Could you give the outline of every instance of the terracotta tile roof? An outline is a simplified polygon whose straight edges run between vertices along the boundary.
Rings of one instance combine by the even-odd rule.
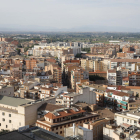
[[[120,126],[122,126],[126,128],[130,127],[131,125],[124,123]]]
[[[53,88],[52,87],[48,88],[44,87],[39,88],[42,90],[42,89],[45,90],[52,90]]]
[[[56,63],[56,60],[54,59],[45,59],[49,62]]]
[[[127,53],[134,53],[134,51],[127,51]]]
[[[63,117],[70,116],[76,114],[78,114],[86,111],[82,110],[75,112],[74,110],[70,109],[69,109],[67,113],[64,111],[57,112],[61,115],[56,116],[51,112],[48,113],[44,116],[50,119],[62,118]]]
[[[110,70],[108,70],[108,73],[116,73],[116,70],[114,69]]]
[[[89,74],[98,74],[102,73],[106,74],[108,72],[102,71],[97,71],[93,72],[89,72]]]
[[[140,89],[140,86],[126,86],[126,88],[135,89]]]
[[[122,78],[123,81],[129,81],[129,78],[127,77]]]
[[[38,110],[39,111],[46,110],[52,112],[50,111],[55,111],[53,110],[64,108],[61,106],[48,103],[45,103],[39,107]]]
[[[114,92],[116,90],[111,90],[107,89],[106,92]]]
[[[130,94],[124,92],[114,91],[113,94],[119,96],[128,96],[129,98]]]
[[[69,63],[80,63],[80,60],[67,60],[63,62],[64,64]]]
[[[140,59],[110,59],[112,63],[113,62],[140,62]]]

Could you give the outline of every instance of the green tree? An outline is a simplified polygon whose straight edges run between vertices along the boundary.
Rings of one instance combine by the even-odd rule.
[[[17,54],[20,55],[21,50],[17,48],[16,51],[17,49]]]
[[[92,81],[101,80],[105,80],[105,78],[97,75],[89,75],[89,80]]]
[[[81,53],[78,53],[78,55],[77,53],[75,57],[77,58],[81,58]]]

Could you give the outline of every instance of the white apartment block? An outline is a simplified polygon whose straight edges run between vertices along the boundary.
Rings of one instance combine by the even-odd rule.
[[[115,113],[115,119],[116,123],[118,126],[124,123],[126,123],[130,125],[134,125],[138,127],[140,127],[140,108],[137,108],[139,109],[125,111],[121,112]]]
[[[61,103],[58,103],[62,105],[63,105],[67,107],[69,107],[74,104],[78,102],[78,101],[80,102],[84,102],[90,104],[96,104],[96,93],[93,91],[94,90],[88,87],[84,87],[78,92],[80,93],[74,93],[76,92],[71,93],[65,92],[65,94],[61,96],[61,101],[58,97],[56,100]]]

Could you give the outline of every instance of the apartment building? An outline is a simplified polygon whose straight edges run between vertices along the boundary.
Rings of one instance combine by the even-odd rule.
[[[140,118],[139,120],[140,116],[140,108],[138,108],[134,110],[130,110],[121,112],[115,113],[115,119],[116,123],[118,126],[124,123],[131,125],[136,125],[134,126],[140,127]]]
[[[95,46],[90,48],[91,53],[94,54],[107,54],[105,53],[109,51],[107,50],[111,48],[116,50],[117,52],[119,47],[120,49],[120,46],[115,45],[117,46],[108,45],[106,46]],[[110,49],[110,51],[111,51],[111,50]]]
[[[93,131],[93,140],[103,140],[103,128],[106,124],[110,124],[110,119],[108,118],[103,118],[99,119],[92,121],[84,123],[83,126],[85,128]]]
[[[12,97],[14,96],[14,86],[7,85],[1,84],[0,85],[0,95]]]
[[[42,56],[44,53],[44,55],[49,54],[53,56],[59,57],[57,58],[60,59],[62,55],[70,54],[74,54],[75,57],[77,55],[75,54],[81,53],[81,48],[77,46],[78,47],[67,46],[69,47],[59,46],[49,46],[46,44],[42,44],[38,45],[34,45],[33,54],[35,56]]]
[[[128,103],[135,100],[134,95],[133,97],[133,93],[129,92],[131,93],[127,92],[129,93],[117,91],[111,90],[107,90],[105,93],[104,102],[105,106],[107,106],[112,109],[118,110],[119,111],[124,110],[128,110]]]
[[[45,66],[45,71],[51,71],[51,72],[53,76],[53,80],[57,81],[58,83],[62,83],[62,78],[61,69],[58,65],[54,64],[50,64],[50,65]]]
[[[15,77],[13,78],[18,77],[20,79],[22,79],[22,70],[15,70],[15,69],[11,71],[11,76]]]
[[[126,58],[128,58],[131,59],[129,58],[133,59],[134,57],[134,51],[127,51],[126,54]]]
[[[80,60],[66,60],[62,62],[62,72],[65,71],[67,66],[73,66],[71,65],[78,66],[80,65]]]
[[[86,127],[77,126],[76,127],[74,123],[72,127],[69,127],[65,129],[65,133],[64,137],[69,140],[74,138],[73,137],[74,135],[75,139],[84,140],[82,139],[87,140],[93,140],[93,131],[85,128]]]
[[[76,92],[79,93],[80,93],[81,89],[86,88],[84,87],[88,87],[90,90],[91,91],[96,94],[95,100],[96,98],[96,103],[98,106],[102,106],[103,108],[104,104],[104,96],[106,89],[107,88],[101,85],[91,84],[93,83],[88,82],[84,81],[86,82],[81,82],[80,84],[80,82],[76,84]]]
[[[108,61],[104,60],[98,60],[86,58],[87,59],[81,59],[81,67],[84,69],[90,71],[88,72],[93,72],[94,70],[94,72],[99,70],[100,71],[106,71],[108,68]]]
[[[60,105],[63,105],[67,107],[71,107],[73,105],[78,102],[84,102],[88,104],[96,104],[96,94],[93,90],[88,87],[82,87],[79,91],[78,93],[74,92],[68,93],[70,92],[63,92],[61,95],[57,96],[56,103]]]
[[[140,138],[140,134],[138,129],[140,129],[134,125],[130,125],[126,123],[124,123],[119,126],[114,125],[116,124],[106,124],[105,128],[104,126],[103,129],[103,139],[106,140],[118,140],[122,139],[120,140],[124,139],[126,140],[127,139],[132,139],[139,140]]]
[[[77,68],[72,70],[71,73],[71,88],[76,90],[76,82],[80,82],[81,79],[89,79],[89,72],[84,70],[85,69],[83,69],[79,67],[77,67]]]
[[[62,91],[67,91],[67,86],[61,86],[63,85],[57,86],[57,82],[56,85],[52,84],[49,84],[38,86],[38,90],[40,91],[39,96],[40,99],[48,97],[52,97],[50,96],[54,97],[58,96],[60,94],[64,92]],[[35,88],[37,89],[36,86]]]
[[[97,114],[85,114],[87,113],[83,110],[73,107],[74,108],[69,108],[55,109],[55,110],[51,112],[45,113],[45,115],[39,113],[41,115],[38,115],[38,120],[36,122],[36,126],[40,127],[49,131],[51,131],[59,135],[64,136],[64,130],[69,127],[72,127],[74,122],[77,126],[78,125],[82,126],[84,122],[92,121],[97,119],[100,116]]]
[[[132,71],[134,72],[129,71],[128,73],[129,81],[129,86],[140,86],[140,72],[136,72]]]
[[[125,67],[126,69],[133,70],[134,69],[132,65],[132,64],[136,64],[140,62],[140,59],[110,59],[110,69],[113,69],[119,67]]]
[[[131,47],[129,46],[125,46],[122,48],[122,52],[126,52],[130,51]]]
[[[140,99],[139,98],[137,99],[132,101],[128,103],[128,110],[130,110],[137,109],[140,105]]]
[[[27,59],[29,60],[25,60],[26,64],[26,69],[28,70],[32,70],[35,69],[33,68],[37,66],[36,63],[37,65],[37,60],[35,59]]]
[[[90,71],[94,71],[94,60],[90,59],[92,60],[88,59],[81,59],[81,67],[86,70],[92,72]]]
[[[108,84],[111,85],[122,85],[122,75],[121,71],[117,71],[114,69],[110,70],[107,71],[107,76]]]
[[[118,52],[117,55],[117,57],[121,57],[125,58],[126,57],[126,53],[122,52]]]
[[[55,98],[52,98],[54,97],[44,99],[43,101],[41,100],[34,101],[25,99],[10,97],[0,95],[0,125],[0,129],[8,130],[12,131],[10,130],[18,129],[20,127],[28,125],[32,125],[36,122],[37,118],[37,109],[44,103],[50,103],[55,104]]]
[[[123,78],[122,79],[122,86],[129,86],[129,77],[125,77]]]

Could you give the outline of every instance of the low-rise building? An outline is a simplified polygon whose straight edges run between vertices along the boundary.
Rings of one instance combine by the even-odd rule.
[[[83,127],[93,131],[93,140],[102,140],[103,138],[103,128],[106,124],[110,124],[110,119],[108,118],[101,118],[103,119],[99,119],[92,121],[87,122],[83,124]]]
[[[118,126],[124,123],[126,123],[130,125],[134,125],[138,127],[140,127],[140,118],[139,120],[140,116],[140,108],[136,108],[138,109],[132,110],[124,111],[116,113],[115,114],[115,119],[116,123]]]
[[[52,112],[45,113],[45,116],[44,114],[42,118],[42,113],[36,123],[36,126],[43,128],[49,131],[51,131],[59,135],[64,136],[64,132],[65,128],[73,126],[73,122],[74,123],[78,125],[82,126],[84,122],[86,122],[90,121],[95,120],[97,119],[99,115],[95,114],[86,114],[84,110],[82,110],[72,107],[74,108],[67,108],[57,109]]]
[[[43,99],[45,100],[39,100],[35,101],[24,99],[12,97],[9,97],[0,95],[0,126],[0,130],[4,129],[5,130],[10,130],[10,131],[14,129],[18,129],[20,127],[28,125],[32,125],[36,122],[37,116],[37,110],[42,104],[46,103],[50,103],[55,104],[55,99],[54,97],[48,98]]]

